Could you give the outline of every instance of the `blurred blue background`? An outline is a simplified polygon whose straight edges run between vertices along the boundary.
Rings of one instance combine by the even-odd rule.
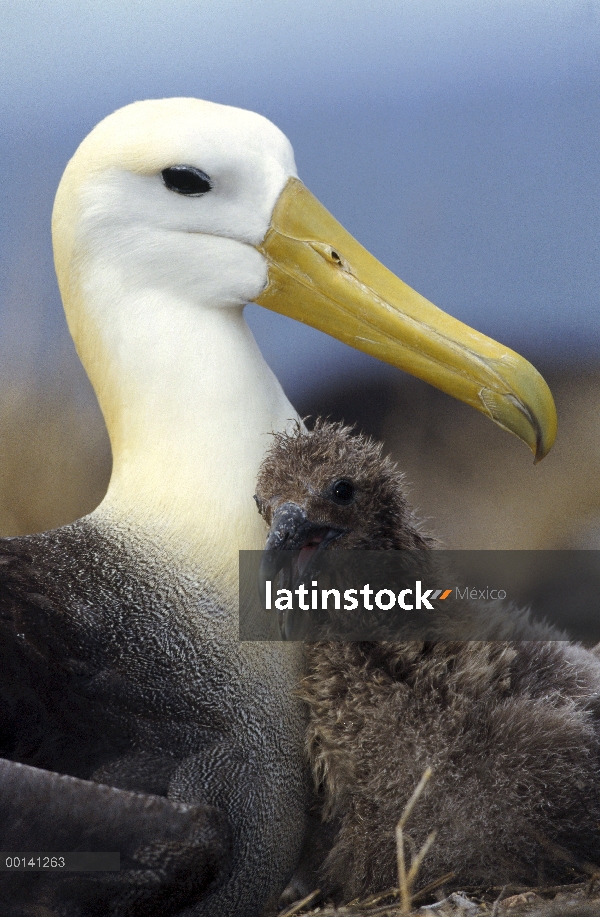
[[[368,7],[363,0],[253,0],[175,0],[171,3],[103,0],[1,0],[0,54],[2,163],[0,230],[0,359],[3,377],[79,373],[64,322],[52,266],[49,225],[53,196],[66,161],[92,126],[112,110],[137,99],[188,94],[259,111],[281,126],[294,146],[300,176],[337,218],[392,270],[442,308],[524,353],[536,363],[595,363],[600,345],[598,302],[599,244],[600,2],[590,0],[381,0]],[[374,361],[287,319],[250,307],[247,315],[264,352],[292,399],[340,374],[382,372]]]

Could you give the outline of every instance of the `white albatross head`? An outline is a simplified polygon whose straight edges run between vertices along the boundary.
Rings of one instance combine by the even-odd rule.
[[[260,547],[263,531],[252,504],[254,480],[271,431],[281,429],[295,414],[260,354],[241,314],[249,300],[306,322],[415,375],[469,403],[524,440],[540,459],[550,449],[557,428],[552,398],[540,375],[521,357],[443,313],[384,268],[343,229],[298,180],[291,145],[275,126],[258,114],[198,100],[181,98],[133,103],[106,118],[84,140],[67,167],[57,193],[52,221],[56,268],[71,333],[104,412],[113,450],[113,474],[103,511],[126,513],[203,560],[211,571],[229,569],[239,547]]]
[[[88,268],[89,260],[109,262],[128,288],[154,288],[195,300],[206,306],[244,305],[266,286],[266,261],[255,251],[266,235],[275,203],[290,176],[297,175],[290,141],[273,124],[259,114],[199,100],[180,98],[133,103],[106,118],[87,136],[68,165],[57,194],[53,219],[55,257],[61,290],[79,272]],[[164,170],[175,167],[170,184],[163,175]]]

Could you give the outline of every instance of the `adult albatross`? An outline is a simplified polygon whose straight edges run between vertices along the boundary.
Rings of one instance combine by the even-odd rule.
[[[110,115],[85,139],[66,168],[56,199],[52,224],[56,267],[69,327],[104,414],[113,450],[113,472],[106,498],[94,514],[56,531],[2,542],[0,606],[2,649],[1,847],[5,850],[121,850],[122,871],[112,874],[2,876],[2,897],[19,915],[35,904],[65,914],[256,915],[279,894],[295,865],[303,833],[305,794],[302,762],[303,712],[293,693],[302,665],[295,646],[241,644],[237,637],[237,550],[262,547],[263,531],[252,500],[254,480],[271,431],[283,430],[295,413],[261,356],[241,314],[248,300],[292,316],[417,375],[472,405],[524,440],[540,459],[552,445],[557,422],[551,395],[538,373],[517,355],[445,315],[391,274],[349,236],[298,180],[291,145],[279,130],[259,115],[190,98],[139,102]]]

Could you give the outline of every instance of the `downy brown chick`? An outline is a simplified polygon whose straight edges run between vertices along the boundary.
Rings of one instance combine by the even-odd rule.
[[[550,631],[528,624],[525,616],[515,612],[520,640],[511,642],[322,642],[306,645],[307,673],[298,689],[308,706],[307,752],[312,774],[323,799],[322,816],[337,825],[333,845],[323,865],[321,878],[348,899],[397,884],[395,826],[427,765],[434,775],[411,817],[407,830],[418,849],[433,828],[438,836],[421,869],[423,883],[452,871],[458,884],[495,884],[563,879],[570,868],[548,853],[548,841],[568,850],[573,857],[597,863],[600,858],[600,664],[595,654],[567,641],[539,639]],[[431,548],[435,541],[422,533],[406,499],[404,478],[376,444],[340,425],[318,421],[312,433],[298,426],[291,435],[278,434],[259,471],[256,502],[270,530],[266,544],[271,551],[294,549],[308,561],[318,551],[348,548],[382,549]]]

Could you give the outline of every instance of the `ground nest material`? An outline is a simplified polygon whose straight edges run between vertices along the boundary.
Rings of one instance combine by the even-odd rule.
[[[336,907],[326,902],[311,908],[320,895],[318,891],[282,912],[279,917],[367,917],[444,917],[600,917],[600,883],[594,880],[576,884],[551,887],[530,888],[508,886],[491,889],[470,889],[454,892],[434,903],[419,905],[417,900],[432,896],[426,889],[414,896],[414,906],[405,911],[399,901],[399,889],[393,889],[363,900]]]

